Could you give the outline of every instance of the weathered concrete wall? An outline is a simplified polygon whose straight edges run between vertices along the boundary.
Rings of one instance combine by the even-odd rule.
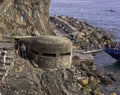
[[[69,68],[71,67],[72,51],[72,42],[68,39],[63,37],[57,36],[42,36],[38,37],[24,38],[23,38],[18,41],[20,44],[23,43],[27,46],[27,51],[29,59],[34,61],[35,63],[36,64],[43,69],[64,69]]]

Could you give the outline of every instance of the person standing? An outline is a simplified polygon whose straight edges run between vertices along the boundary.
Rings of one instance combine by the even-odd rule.
[[[15,57],[18,57],[19,47],[19,46],[18,42],[15,42]]]
[[[7,55],[6,57],[7,51],[5,47],[4,47],[1,53],[3,61],[3,65],[5,66],[6,60]]]
[[[24,58],[27,56],[26,49],[26,47],[23,43],[21,46],[21,57]]]

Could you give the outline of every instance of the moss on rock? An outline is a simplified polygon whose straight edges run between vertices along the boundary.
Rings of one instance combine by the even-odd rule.
[[[41,1],[42,0],[32,0],[32,5],[40,5]]]

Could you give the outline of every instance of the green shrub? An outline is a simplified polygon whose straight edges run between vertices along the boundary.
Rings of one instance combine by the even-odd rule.
[[[40,5],[41,0],[32,0],[32,5]]]
[[[40,1],[42,0],[35,0],[35,5],[40,5]]]

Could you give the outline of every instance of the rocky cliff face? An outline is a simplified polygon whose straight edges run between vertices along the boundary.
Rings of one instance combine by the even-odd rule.
[[[69,69],[54,70],[50,71],[46,71],[41,68],[37,68],[30,64],[30,62],[26,60],[19,58],[16,59],[12,70],[10,70],[8,75],[6,76],[5,80],[1,83],[0,84],[0,94],[5,95],[103,95],[97,86],[98,86],[99,83],[105,83],[103,84],[110,83],[111,85],[111,79],[107,77],[102,77],[100,73],[97,71],[95,66],[91,64],[92,65],[88,65],[84,63],[80,63],[79,59],[80,58],[77,57],[73,58],[73,66]]]
[[[110,78],[103,76],[102,75],[102,74],[98,72],[96,68],[93,64],[85,63],[80,63],[80,61],[79,57],[74,57],[73,60],[71,68],[59,70],[52,70],[52,71],[34,67],[28,60],[25,60],[19,57],[15,59],[15,63],[13,67],[9,71],[6,77],[5,77],[4,81],[0,81],[0,95],[103,95],[97,86],[99,83],[108,84],[112,84],[113,80]],[[3,1],[0,7],[0,32],[1,34],[20,35],[26,35],[31,34],[38,35],[48,35],[52,34],[51,29],[49,23],[49,18],[48,13],[49,15],[48,7],[49,9],[50,0],[1,0]],[[57,48],[58,45],[55,44]]]
[[[50,4],[50,0],[7,0],[3,0],[5,1],[0,3],[2,3],[1,6],[1,10],[0,10],[2,14],[0,16],[0,24],[1,22],[0,26],[5,30],[8,30],[12,32],[12,34],[20,35],[33,34],[33,33],[37,35],[48,35],[52,34],[51,29],[50,31],[49,16],[49,9],[48,9]]]

